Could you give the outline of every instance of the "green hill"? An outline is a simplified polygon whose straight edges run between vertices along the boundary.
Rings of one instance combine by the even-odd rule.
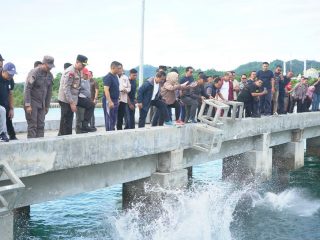
[[[251,62],[239,66],[239,67],[235,69],[236,74],[250,73],[250,72],[255,70],[256,71],[261,69],[261,66],[262,62]],[[286,62],[286,67],[287,71],[292,70],[296,76],[297,75],[302,74],[304,67],[304,62],[296,59],[289,61]],[[312,60],[307,60],[307,69],[311,68],[320,69],[320,62],[319,62]],[[270,63],[270,69],[273,70],[275,69],[277,65],[283,66],[283,61],[278,59],[271,62]]]

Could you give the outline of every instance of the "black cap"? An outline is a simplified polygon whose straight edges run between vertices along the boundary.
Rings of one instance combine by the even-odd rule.
[[[80,55],[78,55],[76,60],[82,63],[82,64],[86,66],[87,64],[88,66],[87,60],[88,62],[88,58],[86,56],[82,55],[78,54]]]
[[[0,61],[4,61],[4,58],[3,60],[1,53],[0,55]]]
[[[69,63],[64,63],[64,69],[70,68],[69,67],[73,64]]]

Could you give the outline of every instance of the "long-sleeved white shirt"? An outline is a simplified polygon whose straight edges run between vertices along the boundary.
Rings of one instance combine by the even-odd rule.
[[[119,77],[119,84],[120,98],[120,102],[128,103],[128,94],[131,90],[131,86],[129,78],[125,75],[124,74]],[[126,90],[126,92],[122,92],[125,90]]]

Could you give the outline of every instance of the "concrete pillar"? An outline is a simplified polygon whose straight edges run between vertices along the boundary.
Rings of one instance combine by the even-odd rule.
[[[295,170],[304,166],[304,147],[303,134],[303,130],[298,129],[292,131],[292,137],[291,142],[279,145],[273,147],[273,161],[274,177],[273,179],[276,184],[275,185],[279,191],[286,189],[289,184],[289,171]]]
[[[25,236],[27,231],[28,231],[28,226],[30,218],[30,206],[24,206],[26,207],[17,208],[13,210],[14,216],[14,232],[15,238],[18,238],[20,236]]]
[[[193,167],[192,166],[187,168],[186,168],[188,172],[188,177],[189,179],[193,177]]]
[[[14,215],[12,211],[8,211],[8,212],[0,214],[0,239],[3,240],[13,240],[14,238]]]
[[[188,180],[188,171],[184,168],[186,164],[186,160],[183,156],[184,149],[177,149],[172,151],[159,154],[158,162],[157,171],[156,173],[152,174],[151,179],[152,184],[156,184],[164,188],[179,188],[186,185]]]
[[[320,157],[320,137],[316,137],[314,138],[310,138],[306,140],[306,153],[309,155],[314,155]]]
[[[254,141],[255,145],[255,150],[250,151],[245,153],[229,157],[223,159],[223,169],[222,178],[225,180],[229,180],[239,182],[249,181],[256,180],[262,181],[269,180],[272,175],[272,150],[269,146],[270,140],[270,134],[263,134],[257,137]]]
[[[272,175],[272,149],[268,149],[264,151],[251,151],[241,154],[234,156],[228,157],[223,159],[223,172],[222,176],[224,180],[229,180],[238,182],[242,182],[254,180],[265,181],[270,179]]]
[[[298,141],[300,142],[291,142],[283,144],[276,146],[273,147],[273,166],[282,171],[290,171],[295,170],[304,166],[304,145],[303,141]]]
[[[172,171],[183,169],[185,165],[185,160],[183,157],[183,149],[177,149],[169,152],[161,153],[158,155],[158,159],[157,172],[165,173],[174,172]]]
[[[130,205],[138,201],[150,201],[154,198],[159,198],[159,196],[151,196],[154,194],[158,194],[151,191],[146,191],[146,184],[151,189],[156,186],[163,188],[173,189],[174,188],[180,188],[186,186],[188,181],[188,171],[184,169],[185,165],[185,159],[183,159],[183,149],[180,149],[158,154],[158,159],[157,172],[153,173],[149,178],[138,180],[123,184],[123,207],[125,208],[130,207]]]
[[[131,207],[131,205],[142,200],[142,197],[145,201],[146,192],[145,191],[145,186],[150,183],[150,177],[148,178],[141,179],[134,181],[122,184],[122,205],[123,209],[126,209]]]
[[[29,218],[30,220],[30,206],[19,208],[13,210],[1,213],[0,214],[0,239],[3,240],[11,240],[16,239],[23,235],[27,229]]]

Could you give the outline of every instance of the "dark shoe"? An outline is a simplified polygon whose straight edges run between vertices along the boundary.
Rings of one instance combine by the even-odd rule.
[[[10,136],[10,140],[17,140],[19,139],[15,136]]]
[[[7,142],[9,142],[9,139],[5,132],[2,132],[0,135],[0,141]]]
[[[80,130],[87,133],[88,132],[95,132],[96,130],[87,126],[85,126],[80,129]]]
[[[78,128],[80,129],[76,129],[76,134],[88,133],[88,131],[87,131],[82,128]]]

